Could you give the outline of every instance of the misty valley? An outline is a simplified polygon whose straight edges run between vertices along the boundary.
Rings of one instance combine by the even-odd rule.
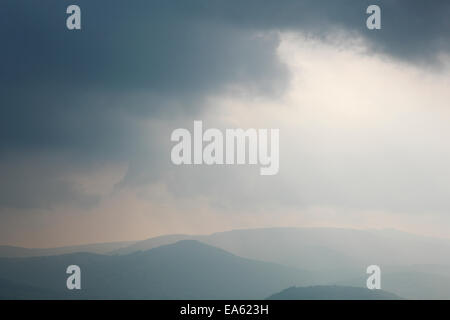
[[[440,239],[431,239],[391,230],[362,230],[327,228],[271,228],[261,229],[236,230],[208,235],[169,235],[133,242],[49,249],[32,249],[0,246],[0,297],[19,299],[240,299],[443,299],[450,297],[450,254],[434,254],[433,252],[450,252],[450,243]],[[369,290],[368,286],[376,272],[366,267],[375,261],[381,267],[379,289]],[[67,273],[68,266],[79,266],[80,279],[77,287],[74,279],[76,268]],[[408,251],[404,251],[405,243],[415,244]],[[69,291],[68,282],[73,284]]]

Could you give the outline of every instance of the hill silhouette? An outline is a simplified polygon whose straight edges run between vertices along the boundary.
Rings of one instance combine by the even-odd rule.
[[[450,241],[446,239],[438,239],[391,230],[361,230],[337,228],[264,228],[256,229],[236,230],[205,235],[169,235],[157,237],[129,244],[120,243],[88,245],[77,247],[67,247],[48,249],[29,249],[17,250],[0,246],[0,256],[9,250],[9,255],[45,255],[69,252],[75,252],[72,250],[107,252],[114,264],[123,262],[130,258],[119,258],[131,255],[146,255],[147,251],[155,250],[152,255],[158,252],[157,248],[168,246],[184,240],[198,241],[207,245],[222,249],[237,256],[255,261],[264,261],[285,266],[290,270],[301,270],[302,275],[308,275],[300,282],[296,282],[297,278],[293,278],[294,282],[285,284],[284,288],[290,285],[335,285],[364,287],[367,278],[366,269],[368,265],[377,264],[382,268],[382,288],[408,299],[450,299]],[[106,269],[108,256],[101,257]],[[165,296],[163,291],[159,296]],[[108,247],[114,249],[106,251]],[[134,269],[131,265],[127,269]],[[265,280],[271,282],[272,278]],[[181,263],[174,261],[170,263]]]
[[[187,240],[141,252],[119,256],[112,256],[83,253],[44,257],[20,258],[0,258],[0,275],[12,283],[16,283],[16,296],[20,296],[22,287],[27,292],[29,287],[40,288],[46,292],[36,291],[34,296],[30,290],[28,298],[47,298],[49,292],[54,294],[50,298],[89,299],[261,299],[288,286],[308,284],[309,274],[305,271],[270,263],[241,258],[225,251],[193,240]],[[73,264],[80,266],[82,275],[82,290],[66,290],[66,267]],[[8,294],[8,289],[0,288],[0,295],[5,298]]]
[[[379,265],[406,265],[421,264],[450,265],[450,240],[426,237],[388,229],[384,230],[364,230],[340,228],[262,228],[260,229],[245,229],[214,233],[209,235],[170,235],[152,238],[134,243],[128,246],[114,250],[110,253],[117,254],[127,254],[141,250],[147,250],[163,244],[167,244],[186,239],[196,240],[223,249],[236,255],[253,259],[273,262],[289,266],[312,270],[320,269],[324,270],[356,268],[363,268],[375,262]]]
[[[343,286],[312,286],[308,287],[291,287],[271,296],[266,299],[271,300],[392,300],[401,299],[397,295],[381,290],[370,290],[366,288]]]

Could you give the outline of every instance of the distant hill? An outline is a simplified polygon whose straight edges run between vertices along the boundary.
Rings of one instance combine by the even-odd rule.
[[[43,257],[21,258],[0,258],[0,275],[15,286],[13,297],[28,293],[27,298],[47,298],[49,292],[53,292],[50,298],[97,299],[261,299],[288,286],[297,285],[308,285],[309,274],[305,271],[270,263],[241,258],[225,251],[196,241],[187,240],[128,255],[112,256],[83,253]],[[79,265],[82,273],[82,289],[70,291],[65,288],[67,276],[65,270],[71,264]],[[0,296],[7,299],[9,290],[0,288]],[[28,290],[30,287],[42,289],[33,292]]]
[[[381,278],[382,288],[388,291],[399,295],[404,298],[409,299],[450,299],[450,276],[441,274],[434,270],[438,267],[436,266],[431,266],[427,269],[422,266],[402,266],[392,267],[382,267],[382,276]],[[342,285],[359,286],[366,282],[366,276],[362,276],[352,280],[342,281],[335,284]],[[450,266],[446,266],[446,270],[450,270]],[[442,265],[439,269],[445,268]]]
[[[382,267],[382,288],[408,299],[450,299],[450,243],[448,239],[441,239],[415,235],[390,229],[382,230],[360,230],[337,228],[264,228],[260,229],[237,230],[198,236],[184,236],[222,249],[242,257],[281,264],[310,271],[309,283],[316,285],[339,285],[364,287],[367,279],[366,266],[376,264]],[[116,254],[127,253],[144,249],[148,246],[155,246],[162,241],[170,241],[172,237],[167,236],[145,240],[115,251]],[[179,240],[184,235],[176,235],[175,239]]]
[[[239,256],[262,261],[272,262],[292,267],[313,271],[311,282],[315,284],[330,284],[335,282],[359,277],[366,278],[365,270],[368,265],[375,264],[383,266],[430,264],[444,266],[450,266],[450,240],[419,236],[389,229],[385,230],[362,230],[338,228],[262,228],[230,231],[198,236],[178,235],[159,237],[137,242],[129,246],[114,251],[113,254],[125,254],[156,247],[160,242],[165,244],[185,239],[196,240],[225,250]],[[358,282],[357,286],[365,286],[365,280]],[[450,275],[450,267],[443,267],[448,269]]]
[[[321,268],[325,266],[326,269],[353,266],[360,263],[351,257],[330,247],[321,244],[316,238],[320,238],[321,234],[326,232],[321,231],[315,236],[318,230],[290,228],[271,228],[269,229],[258,229],[238,230],[216,233],[209,235],[173,235],[151,238],[111,252],[113,254],[127,254],[141,250],[148,250],[161,244],[159,243],[167,244],[182,240],[196,240],[223,249],[239,256],[259,260],[277,263],[294,267],[313,270],[317,268]]]
[[[119,242],[99,243],[82,245],[74,246],[70,246],[51,248],[27,248],[12,246],[0,246],[0,257],[24,257],[45,256],[66,254],[80,252],[88,252],[92,253],[105,254],[112,251],[129,246],[135,243],[134,241],[127,241],[123,242]]]
[[[110,254],[128,254],[133,253],[139,251],[145,251],[164,245],[172,244],[182,240],[189,240],[197,238],[196,236],[187,235],[181,234],[175,234],[171,235],[167,235],[155,237],[148,239],[140,241],[135,242],[129,245],[118,248],[107,253]]]
[[[163,245],[172,244],[181,240],[196,240],[225,250],[242,257],[271,262],[304,269],[338,272],[343,272],[342,277],[346,277],[370,264],[387,265],[450,265],[450,240],[425,237],[389,229],[383,230],[362,230],[338,228],[262,228],[258,229],[235,230],[224,232],[214,233],[210,235],[186,235],[180,234],[160,236],[141,241],[104,243],[44,249],[31,249],[7,246],[0,246],[0,257],[22,257],[56,255],[80,252],[120,255],[133,253],[139,251],[145,251]],[[338,280],[331,278],[325,278],[321,277],[324,282]]]
[[[206,235],[167,235],[127,244],[123,243],[102,244],[48,249],[7,249],[0,247],[0,255],[5,254],[9,256],[27,256],[52,255],[82,251],[86,252],[107,253],[114,263],[125,263],[125,256],[144,256],[150,252],[152,256],[161,247],[168,251],[167,246],[183,240],[197,241],[226,251],[236,256],[256,261],[262,261],[285,266],[292,270],[301,270],[302,275],[308,275],[299,282],[294,281],[278,288],[280,290],[290,285],[335,285],[364,287],[367,280],[366,267],[374,263],[382,268],[382,288],[407,299],[450,299],[450,240],[440,239],[414,235],[393,230],[360,230],[337,228],[266,228],[262,229],[237,230]],[[110,269],[107,256],[101,256],[101,262],[109,272],[114,272],[114,268]],[[83,254],[74,256],[87,257],[90,255]],[[134,266],[127,266],[131,271]],[[40,288],[40,283],[33,286]],[[276,291],[267,292],[266,296],[270,294]],[[113,274],[108,276],[121,277]],[[52,281],[53,277],[46,280]],[[17,265],[18,270],[22,266]],[[170,263],[180,263],[175,261]]]
[[[309,287],[291,287],[269,297],[268,300],[394,300],[401,298],[396,295],[382,290],[370,290],[366,288],[343,286],[311,286]]]

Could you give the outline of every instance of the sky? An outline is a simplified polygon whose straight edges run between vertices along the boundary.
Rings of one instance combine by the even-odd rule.
[[[450,236],[450,61],[450,3],[446,1],[383,1],[329,0],[243,1],[203,0],[63,1],[4,0],[1,4],[0,99],[0,244],[40,247],[139,239],[171,233],[208,233],[240,228],[291,226],[318,226],[364,228],[390,228],[440,237]],[[202,120],[204,128],[276,128],[280,130],[280,171],[276,176],[260,176],[258,166],[174,166],[170,160],[172,131],[178,128],[193,129],[193,120]],[[81,9],[81,30],[69,31],[66,27],[66,7],[76,3]],[[368,30],[366,8],[373,3],[381,6],[381,30]]]

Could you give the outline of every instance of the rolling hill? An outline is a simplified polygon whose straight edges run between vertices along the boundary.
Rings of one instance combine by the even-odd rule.
[[[352,268],[359,269],[371,264],[386,265],[414,265],[423,264],[450,265],[450,240],[426,237],[393,230],[364,230],[337,228],[264,228],[260,229],[248,229],[214,233],[210,235],[172,235],[147,239],[110,252],[116,254],[126,254],[138,251],[151,249],[161,244],[167,244],[186,239],[196,240],[225,250],[242,257],[278,263],[289,266],[313,270],[319,269],[326,270],[332,270]]]
[[[269,297],[268,300],[396,300],[401,298],[396,295],[382,290],[370,290],[366,288],[343,286],[311,286],[309,287],[291,287]]]
[[[43,257],[19,258],[0,258],[0,276],[15,285],[15,293],[11,298],[24,295],[32,299],[47,298],[50,292],[51,298],[88,299],[261,299],[288,286],[297,285],[308,285],[309,274],[305,271],[270,263],[241,258],[225,251],[199,242],[187,240],[141,252],[125,255],[112,256],[83,253]],[[66,290],[66,267],[72,264],[79,265],[82,273],[82,290]],[[0,288],[0,296],[8,298],[9,288]],[[32,292],[26,288],[41,288]]]
[[[292,283],[285,282],[285,289],[289,284],[314,285],[332,285],[364,287],[367,278],[366,266],[376,264],[382,267],[382,288],[407,299],[450,299],[450,243],[448,239],[438,239],[414,235],[393,230],[361,230],[330,228],[270,228],[262,229],[236,230],[205,235],[170,235],[157,237],[129,244],[118,243],[47,249],[26,249],[9,251],[8,255],[53,255],[60,253],[92,250],[104,255],[72,254],[71,258],[78,257],[92,262],[92,269],[103,267],[105,276],[97,272],[97,277],[114,277],[120,279],[125,278],[116,270],[118,265],[126,264],[122,269],[135,271],[135,266],[127,265],[128,259],[144,259],[147,255],[154,256],[161,250],[168,250],[173,245],[183,243],[203,243],[207,248],[211,246],[223,253],[234,254],[234,259],[242,259],[260,263],[264,261],[287,270],[303,270],[301,279],[294,275]],[[156,297],[172,297],[174,292],[165,293],[165,284],[159,284],[161,291]],[[31,260],[24,259],[15,266],[18,271],[22,268],[21,264],[28,266]],[[277,276],[274,271],[265,281],[276,282]],[[32,278],[30,282],[23,283],[42,289],[41,283],[34,283]],[[103,291],[89,290],[91,296],[103,295]],[[5,278],[20,283],[20,279],[9,278],[0,273],[0,278]],[[43,263],[44,257],[36,257],[36,262]],[[266,296],[276,291],[267,292],[265,296],[262,289],[260,297]],[[151,260],[150,267],[157,262],[149,258],[144,264]],[[203,260],[208,264],[215,265],[213,260]],[[184,257],[186,252],[180,249],[179,256]],[[179,264],[176,259],[166,263]],[[150,293],[140,293],[145,296],[154,297]],[[53,262],[63,258],[55,256]],[[127,280],[121,280],[126,287]],[[184,288],[182,292],[188,292],[188,288]],[[169,266],[167,270],[175,271]],[[194,267],[190,272],[196,273]],[[201,296],[193,293],[193,297]],[[54,285],[53,290],[59,289]],[[94,263],[95,258],[100,260]],[[237,266],[234,272],[238,273]]]
[[[74,246],[70,246],[50,248],[26,248],[14,246],[0,246],[0,257],[31,257],[44,256],[57,255],[81,252],[85,252],[103,254],[129,246],[136,242],[130,241],[125,241],[123,242],[117,242],[99,243],[82,245]]]

